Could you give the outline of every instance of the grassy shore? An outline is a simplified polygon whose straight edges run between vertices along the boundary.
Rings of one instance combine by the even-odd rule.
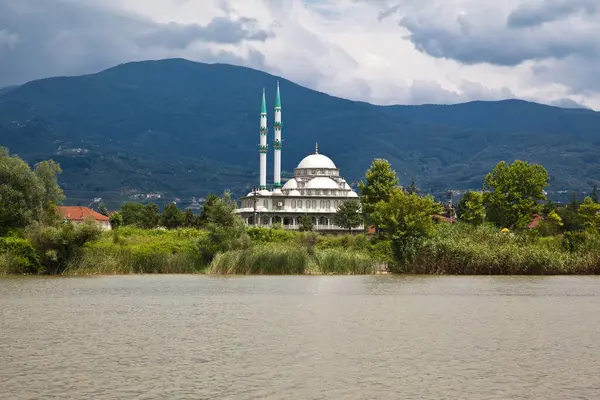
[[[99,239],[86,243],[68,263],[63,275],[162,273],[259,274],[372,274],[384,270],[389,264],[389,271],[398,273],[474,275],[490,274],[517,275],[600,274],[600,236],[591,233],[575,232],[549,237],[540,237],[531,231],[519,234],[503,233],[493,226],[474,227],[466,224],[439,224],[433,236],[393,252],[394,246],[391,241],[377,241],[364,235],[323,236],[313,233],[290,232],[276,229],[252,228],[248,230],[249,242],[248,247],[217,253],[212,260],[205,260],[201,245],[208,232],[196,229],[152,230],[124,227],[116,231],[103,233]],[[17,274],[35,274],[42,258],[23,237],[4,238],[0,246],[0,275]]]
[[[596,274],[600,273],[600,236],[590,233],[578,232],[549,237],[538,237],[533,231],[520,234],[502,233],[496,228],[492,226],[473,227],[466,224],[447,225],[443,224],[438,226],[434,236],[423,241],[414,254],[396,265],[395,271],[400,273],[474,275],[490,274],[501,275],[555,275]]]

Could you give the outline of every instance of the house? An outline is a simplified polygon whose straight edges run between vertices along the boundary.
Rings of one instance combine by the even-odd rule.
[[[64,220],[69,221],[75,223],[82,223],[88,220],[92,220],[98,224],[103,230],[111,230],[111,225],[108,217],[97,212],[87,207],[79,206],[58,206],[57,209],[59,216]]]
[[[545,221],[544,217],[539,215],[535,214],[532,220],[528,226],[528,229],[535,229],[539,228],[541,222]]]
[[[445,223],[455,223],[457,222],[456,217],[454,217],[452,218],[444,215],[440,215],[436,214],[437,215],[432,215],[432,217],[436,223],[444,222]]]

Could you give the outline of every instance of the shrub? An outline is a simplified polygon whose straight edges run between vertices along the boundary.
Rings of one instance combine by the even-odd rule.
[[[25,239],[14,237],[0,237],[0,254],[3,258],[2,265],[3,265],[0,269],[4,274],[35,274],[39,272],[40,268],[40,260],[38,255],[29,241]]]

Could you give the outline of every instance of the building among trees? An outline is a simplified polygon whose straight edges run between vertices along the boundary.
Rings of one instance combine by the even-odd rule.
[[[110,218],[87,207],[79,206],[58,206],[57,210],[59,217],[65,221],[69,221],[75,223],[83,223],[90,220],[97,224],[102,230],[111,230]]]
[[[276,223],[281,223],[285,229],[301,229],[302,224],[301,220],[307,216],[311,218],[314,231],[347,231],[348,229],[336,225],[333,217],[341,204],[350,199],[357,199],[358,195],[340,175],[340,171],[329,157],[319,153],[317,144],[314,153],[305,157],[295,168],[293,178],[282,184],[281,180],[282,124],[282,113],[280,91],[278,83],[276,97],[274,123],[274,175],[274,180],[271,191],[267,187],[267,155],[268,151],[267,136],[267,113],[264,89],[263,91],[260,121],[259,142],[260,177],[259,186],[245,196],[241,198],[241,205],[236,211],[248,225],[259,225],[268,227]],[[353,229],[363,230],[362,225]]]

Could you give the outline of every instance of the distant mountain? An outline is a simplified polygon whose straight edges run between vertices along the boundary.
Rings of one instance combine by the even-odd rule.
[[[271,140],[275,86],[279,78],[282,92],[284,146],[282,160],[284,176],[290,176],[299,161],[314,150],[315,142],[319,143],[320,152],[331,157],[349,182],[360,180],[374,157],[387,158],[406,185],[413,175],[423,189],[436,192],[480,187],[484,175],[500,160],[524,159],[543,164],[551,174],[551,190],[589,190],[594,183],[600,183],[600,114],[590,110],[558,108],[515,100],[492,102],[474,102],[455,105],[379,106],[337,98],[302,87],[287,80],[247,68],[221,64],[204,64],[178,59],[123,64],[93,75],[44,79],[0,92],[0,144],[32,162],[51,157],[61,163],[64,172],[60,180],[71,203],[87,203],[95,196],[117,201],[135,193],[164,193],[166,198],[190,198],[230,189],[237,195],[246,194],[258,180],[258,133],[261,89],[266,86]],[[272,152],[267,170],[272,174]]]

